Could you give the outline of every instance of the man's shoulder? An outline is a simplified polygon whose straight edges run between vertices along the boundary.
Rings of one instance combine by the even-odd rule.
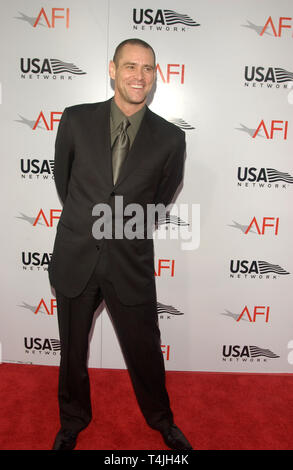
[[[167,120],[149,109],[148,110],[149,117],[152,123],[152,124],[156,130],[163,134],[173,135],[176,139],[176,137],[181,139],[185,137],[185,132],[179,127],[173,123]]]
[[[87,115],[100,110],[102,111],[109,104],[109,100],[106,101],[98,102],[81,103],[73,105],[66,107],[64,111],[71,116],[80,115]]]

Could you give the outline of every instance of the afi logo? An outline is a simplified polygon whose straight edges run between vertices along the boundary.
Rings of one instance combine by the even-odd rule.
[[[273,119],[269,125],[268,123],[268,128],[265,124],[264,120],[262,120],[258,126],[255,132],[252,137],[255,138],[262,129],[265,133],[267,139],[273,139],[274,137],[274,132],[277,131],[282,131],[283,135],[282,137],[284,141],[285,140],[287,139],[288,125],[288,121],[274,120]],[[279,125],[282,127],[277,127]]]
[[[170,345],[161,345],[161,349],[164,356],[167,361],[170,359]]]
[[[275,37],[281,37],[283,32],[283,29],[290,29],[293,27],[291,26],[292,18],[290,17],[280,17],[274,24],[274,22],[271,16],[267,19],[267,20],[260,34],[262,36],[266,31],[273,32],[273,33]]]
[[[159,258],[158,263],[157,271],[155,271],[155,276],[161,277],[162,270],[168,270],[168,275],[169,273],[170,277],[174,277],[175,261],[176,260],[164,259],[160,259]]]
[[[177,83],[184,84],[185,76],[185,66],[183,63],[182,65],[178,64],[167,64],[166,69],[162,69],[160,65],[161,64],[157,64],[156,68],[161,79],[164,84],[167,83],[168,85],[171,81],[176,81]],[[176,80],[174,77],[172,76],[176,76]]]
[[[261,235],[265,235],[266,229],[271,228],[275,229],[274,230],[274,235],[276,236],[278,235],[279,223],[279,217],[275,218],[276,217],[263,217],[262,222],[260,220],[259,224],[255,216],[252,220],[245,232],[245,234],[249,234],[247,233],[253,228],[255,228],[258,234]],[[270,220],[273,223],[269,223]]]
[[[43,25],[42,20],[44,20],[48,28],[55,28],[55,24],[57,19],[59,24],[61,19],[63,25],[64,23],[67,29],[69,28],[70,10],[69,8],[52,8],[51,11],[47,11],[47,14],[44,8],[42,8],[39,13],[33,26],[34,28],[39,25],[40,20],[42,25]]]
[[[269,306],[254,306],[253,310],[250,315],[249,310],[247,306],[245,306],[238,318],[237,321],[238,322],[240,321],[242,317],[247,317],[249,322],[256,322],[256,319],[257,315],[264,315],[265,317],[265,322],[268,323],[270,308]]]
[[[55,314],[54,313],[57,308],[57,302],[55,298],[50,299],[49,305],[48,306],[42,297],[35,311],[34,310],[34,314],[38,314],[42,307],[44,308],[46,313],[51,316]]]
[[[49,117],[46,118],[42,110],[38,115],[37,120],[36,120],[32,129],[35,130],[42,121],[44,123],[47,130],[48,131],[53,131],[54,129],[54,123],[55,123],[59,122],[61,118],[62,112],[50,112]],[[58,115],[59,117],[59,118],[57,117]]]
[[[61,209],[50,209],[49,213],[46,218],[46,216],[42,208],[40,210],[35,219],[33,223],[33,226],[35,226],[41,221],[45,222],[45,225],[48,227],[53,227],[53,222],[54,220],[58,220],[62,211]]]

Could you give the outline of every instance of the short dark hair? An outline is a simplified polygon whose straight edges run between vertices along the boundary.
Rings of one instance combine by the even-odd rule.
[[[121,42],[116,48],[113,58],[113,61],[117,67],[118,65],[119,59],[121,51],[124,46],[128,44],[134,45],[138,45],[142,47],[150,49],[152,51],[154,58],[154,65],[156,65],[156,58],[155,53],[152,47],[146,42],[140,39],[136,38],[130,38],[132,39],[127,39]]]

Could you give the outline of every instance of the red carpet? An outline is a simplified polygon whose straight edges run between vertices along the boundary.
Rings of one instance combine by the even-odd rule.
[[[167,384],[176,423],[183,430],[196,450],[286,450],[293,449],[293,375],[217,374],[213,373],[167,372]],[[58,367],[5,364],[1,364],[0,369],[0,450],[46,450],[50,449],[59,426],[57,402]],[[77,449],[98,450],[166,450],[160,434],[147,426],[137,406],[127,371],[116,370],[90,369],[93,411],[94,418],[89,427],[80,434]]]

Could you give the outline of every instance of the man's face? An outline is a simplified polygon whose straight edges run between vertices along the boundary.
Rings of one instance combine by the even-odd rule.
[[[120,108],[132,108],[133,110],[142,108],[153,85],[155,80],[155,67],[153,54],[151,49],[143,47],[139,45],[126,44],[120,52],[117,67],[113,61],[110,62],[109,70],[110,76],[115,82],[115,100]]]

